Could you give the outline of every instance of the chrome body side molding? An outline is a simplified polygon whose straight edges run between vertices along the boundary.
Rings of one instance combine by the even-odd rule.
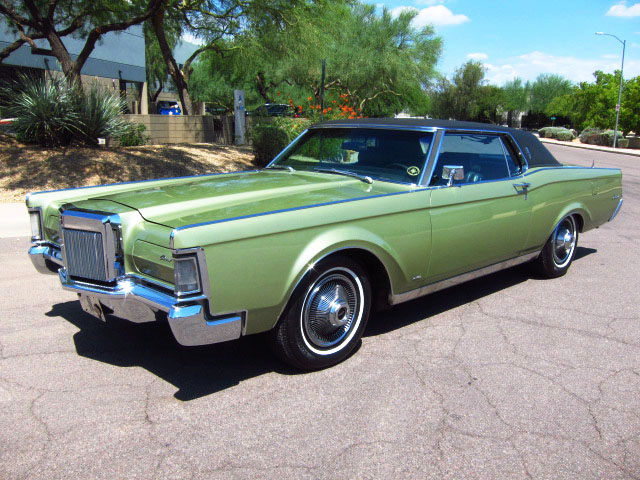
[[[540,250],[528,254],[520,256],[466,273],[424,286],[414,290],[399,294],[390,294],[389,299],[389,304],[394,305],[408,301],[472,280],[505,269],[527,262],[534,259],[540,254]]]

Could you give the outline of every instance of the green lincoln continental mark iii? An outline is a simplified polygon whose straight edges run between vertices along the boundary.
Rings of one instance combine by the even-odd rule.
[[[573,261],[578,235],[615,218],[622,204],[621,171],[614,169],[562,166],[533,135],[518,130],[481,124],[431,120],[368,119],[352,121],[332,121],[315,125],[298,137],[264,169],[34,193],[27,197],[33,234],[30,256],[38,271],[58,273],[63,288],[77,293],[83,310],[101,319],[111,314],[134,322],[167,321],[177,341],[183,345],[205,345],[234,339],[266,331],[275,352],[284,360],[301,369],[318,369],[341,362],[358,345],[371,311],[394,305],[513,265],[529,262],[548,278],[563,275]]]

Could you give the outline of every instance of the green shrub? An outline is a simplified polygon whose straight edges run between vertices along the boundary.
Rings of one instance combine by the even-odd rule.
[[[133,123],[125,122],[123,130],[118,137],[119,142],[120,146],[139,146],[144,145],[148,142],[149,137],[145,135],[146,128],[145,125]]]
[[[539,130],[539,134],[541,138],[551,138],[564,141],[572,141],[575,137],[574,133],[570,130],[563,127],[544,127]]]
[[[599,145],[601,141],[601,136],[602,132],[599,128],[593,127],[587,127],[580,133],[579,138],[582,143],[593,144]]]
[[[252,140],[255,157],[255,162],[258,166],[262,167],[266,165],[290,143],[288,134],[285,130],[271,123],[262,123],[257,125],[253,128],[252,135]]]
[[[627,138],[623,138],[619,137],[617,141],[617,146],[620,148],[628,148],[629,146],[629,141]]]
[[[309,119],[303,118],[279,117],[275,117],[271,123],[275,126],[285,131],[290,142],[292,141],[312,124],[312,123]]]
[[[77,104],[76,107],[79,118],[79,123],[77,140],[87,144],[98,145],[98,138],[117,137],[124,133],[127,128],[127,122],[120,117],[125,108],[125,103],[121,97],[93,83],[86,91],[78,88],[74,89]]]
[[[579,137],[582,143],[605,146],[613,146],[614,136],[614,130],[609,130],[603,131],[597,128],[589,127],[582,131]],[[618,131],[618,145],[621,146],[620,142],[628,146],[628,140],[625,139],[622,132]]]
[[[252,135],[252,141],[255,157],[255,161],[258,166],[265,166],[292,141],[301,133],[311,125],[311,121],[304,118],[276,117],[257,124],[253,127]]]
[[[556,133],[555,137],[557,140],[564,141],[570,141],[574,140],[575,136],[574,135],[570,130],[565,130],[567,131],[563,131]]]
[[[18,138],[27,143],[37,143],[41,145],[65,145],[70,143],[73,137],[79,134],[79,117],[76,107],[76,100],[73,89],[63,78],[43,79],[21,75],[15,80],[9,82],[0,87],[0,102],[4,104],[3,114],[10,118],[15,118],[12,127]]]
[[[613,146],[614,136],[614,130],[607,130],[602,133],[602,144],[608,146]],[[618,131],[618,137],[617,141],[619,142],[622,139],[624,139],[624,136],[622,132]]]

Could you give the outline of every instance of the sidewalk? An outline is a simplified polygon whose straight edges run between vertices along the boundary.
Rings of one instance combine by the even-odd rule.
[[[24,203],[0,203],[0,219],[2,219],[2,226],[0,229],[0,238],[19,237],[31,236],[31,230],[29,217],[27,209]]]
[[[557,141],[559,140],[544,138],[540,138],[541,142],[576,148],[591,150],[595,150],[605,152],[617,154],[622,154],[640,157],[640,150],[636,149],[629,149],[617,148],[615,149],[611,147],[594,145],[586,144],[575,142]]]

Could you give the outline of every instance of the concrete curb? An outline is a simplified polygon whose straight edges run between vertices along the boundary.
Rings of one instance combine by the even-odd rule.
[[[621,154],[640,157],[640,150],[632,149],[615,149],[611,147],[598,146],[596,145],[581,144],[570,142],[564,142],[552,139],[540,138],[540,142],[563,146],[576,148],[588,150],[594,150],[598,151],[611,153],[616,154]]]

